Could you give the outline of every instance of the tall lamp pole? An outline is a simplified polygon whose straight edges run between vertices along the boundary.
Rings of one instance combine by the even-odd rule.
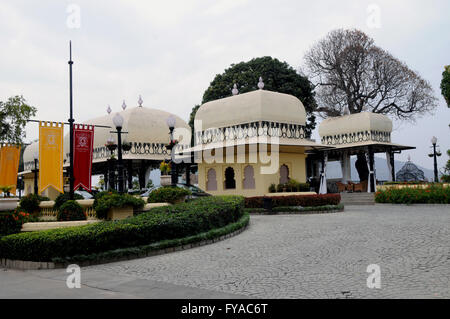
[[[124,191],[124,180],[123,170],[122,149],[122,141],[121,137],[123,124],[124,120],[122,116],[118,113],[113,117],[113,122],[117,130],[118,138],[118,189],[119,193],[123,193]]]
[[[429,156],[434,158],[434,179],[435,183],[438,183],[439,181],[437,163],[437,157],[441,156],[443,154],[438,150],[436,150],[437,139],[434,135],[431,140],[431,142],[433,146],[433,153],[429,154]]]
[[[70,117],[68,121],[69,121],[70,131],[70,164],[69,173],[70,195],[70,199],[73,200],[74,198],[74,173],[73,166],[74,166],[73,159],[74,148],[73,144],[74,144],[73,138],[74,140],[73,125],[74,121],[75,121],[73,117],[73,97],[72,74],[72,68],[73,64],[72,57],[72,49],[71,40],[70,43],[70,59],[68,63],[69,65],[70,96]]]
[[[167,118],[166,123],[168,125],[170,132],[170,142],[169,146],[171,150],[171,185],[175,187],[177,183],[177,179],[176,164],[174,160],[174,155],[175,157],[174,150],[175,146],[173,143],[173,132],[176,124],[176,120],[175,117],[171,116]]]

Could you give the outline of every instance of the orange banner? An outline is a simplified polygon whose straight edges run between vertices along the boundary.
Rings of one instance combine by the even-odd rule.
[[[13,187],[10,192],[11,194],[15,194],[16,190],[17,182],[17,178],[19,165],[20,155],[20,146],[7,144],[0,148],[0,186],[9,186]],[[0,189],[0,193],[2,192]]]
[[[62,194],[64,192],[63,187],[63,141],[64,123],[40,122],[39,127],[39,195],[41,193],[51,186]]]

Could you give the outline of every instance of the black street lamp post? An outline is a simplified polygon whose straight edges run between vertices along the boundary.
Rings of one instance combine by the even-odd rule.
[[[74,140],[73,125],[74,121],[75,121],[73,117],[73,97],[72,74],[72,68],[73,64],[72,57],[72,50],[71,41],[70,43],[70,59],[68,63],[69,65],[70,79],[70,117],[68,121],[69,121],[70,133],[69,150],[70,148],[70,164],[69,173],[70,195],[70,199],[73,200],[74,198],[74,167],[73,169],[74,163],[74,154],[73,143],[74,145],[73,138]]]
[[[108,173],[106,174],[110,176],[106,179],[109,180],[109,188],[107,184],[106,187],[108,189],[115,189],[115,170],[114,163],[115,159],[113,158],[114,154],[114,152],[117,148],[117,145],[112,137],[110,138],[109,138],[106,144],[107,149],[110,151],[111,155],[110,159],[108,159],[107,164]]]
[[[434,179],[435,183],[438,183],[439,181],[437,163],[437,157],[439,157],[443,154],[440,152],[441,151],[436,149],[437,139],[434,135],[433,138],[432,137],[431,142],[433,146],[433,153],[430,153],[429,156],[434,158]]]
[[[174,188],[175,187],[178,181],[176,180],[178,179],[177,175],[175,159],[175,142],[174,144],[173,134],[176,123],[176,121],[175,117],[171,116],[166,120],[166,122],[170,131],[170,142],[168,146],[168,147],[171,151],[171,184]]]
[[[117,166],[118,170],[118,189],[119,193],[123,193],[124,191],[124,178],[123,169],[122,150],[123,152],[122,145],[122,136],[121,138],[123,124],[124,120],[122,116],[118,113],[113,117],[113,122],[117,130],[118,140],[118,162]]]

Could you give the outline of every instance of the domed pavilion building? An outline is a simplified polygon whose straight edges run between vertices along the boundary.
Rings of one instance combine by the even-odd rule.
[[[127,108],[125,103],[120,113],[124,120],[122,138],[123,144],[128,144],[129,150],[123,152],[124,175],[126,183],[125,188],[132,188],[132,177],[136,175],[139,179],[140,188],[145,188],[151,170],[159,167],[160,162],[164,160],[170,161],[172,152],[165,147],[170,142],[169,129],[165,121],[171,116],[176,119],[174,134],[179,139],[178,150],[189,147],[191,143],[191,130],[187,123],[179,117],[166,111],[143,107],[141,99],[138,107]],[[114,152],[108,149],[107,144],[113,142],[117,143],[117,136],[112,117],[118,112],[113,112],[109,109],[109,114],[86,121],[82,124],[96,125],[94,135],[92,175],[103,175],[106,183],[106,187],[115,188],[117,181],[114,171],[118,156],[117,146]],[[24,178],[25,186],[25,194],[32,193],[34,189],[34,154],[38,152],[39,144],[35,142],[27,147],[24,152],[24,171],[19,173]],[[65,126],[64,153],[64,176],[68,177],[69,159],[69,137],[68,126]],[[54,199],[59,193],[51,188],[45,191],[43,195]],[[68,178],[65,178],[65,184],[68,188]]]
[[[350,156],[355,155],[364,155],[366,158],[369,177],[367,181],[359,181],[363,184],[358,186],[358,191],[376,192],[376,175],[374,159],[374,154],[379,153],[385,154],[389,171],[391,176],[390,180],[395,182],[394,154],[399,153],[404,150],[415,149],[415,147],[400,145],[392,142],[391,137],[393,126],[391,119],[385,115],[369,112],[363,112],[352,114],[325,119],[319,126],[319,133],[322,145],[329,146],[328,149],[311,154],[310,159],[317,164],[322,164],[318,175],[316,171],[314,175],[326,180],[325,172],[328,161],[340,161],[342,172],[342,178],[341,183],[347,185],[351,178]],[[320,192],[326,192],[325,184]]]
[[[248,197],[259,196],[269,193],[269,187],[273,184],[277,185],[287,183],[291,178],[304,184],[307,178],[306,169],[306,160],[308,152],[315,149],[327,148],[307,138],[305,130],[306,120],[305,108],[299,99],[291,95],[262,90],[260,81],[259,90],[238,95],[237,89],[233,89],[233,96],[228,97],[203,104],[196,113],[195,122],[195,146],[187,151],[194,151],[195,161],[198,165],[198,187],[213,195],[225,195],[234,194]]]

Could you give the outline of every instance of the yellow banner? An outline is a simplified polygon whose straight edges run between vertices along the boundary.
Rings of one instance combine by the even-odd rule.
[[[5,144],[0,150],[0,186],[9,186],[13,187],[10,192],[11,194],[15,194],[16,190],[20,155],[20,146]],[[0,193],[2,192],[0,189]]]
[[[64,123],[40,122],[39,125],[39,195],[41,193],[51,186],[62,194],[64,192],[63,187],[63,139]]]

